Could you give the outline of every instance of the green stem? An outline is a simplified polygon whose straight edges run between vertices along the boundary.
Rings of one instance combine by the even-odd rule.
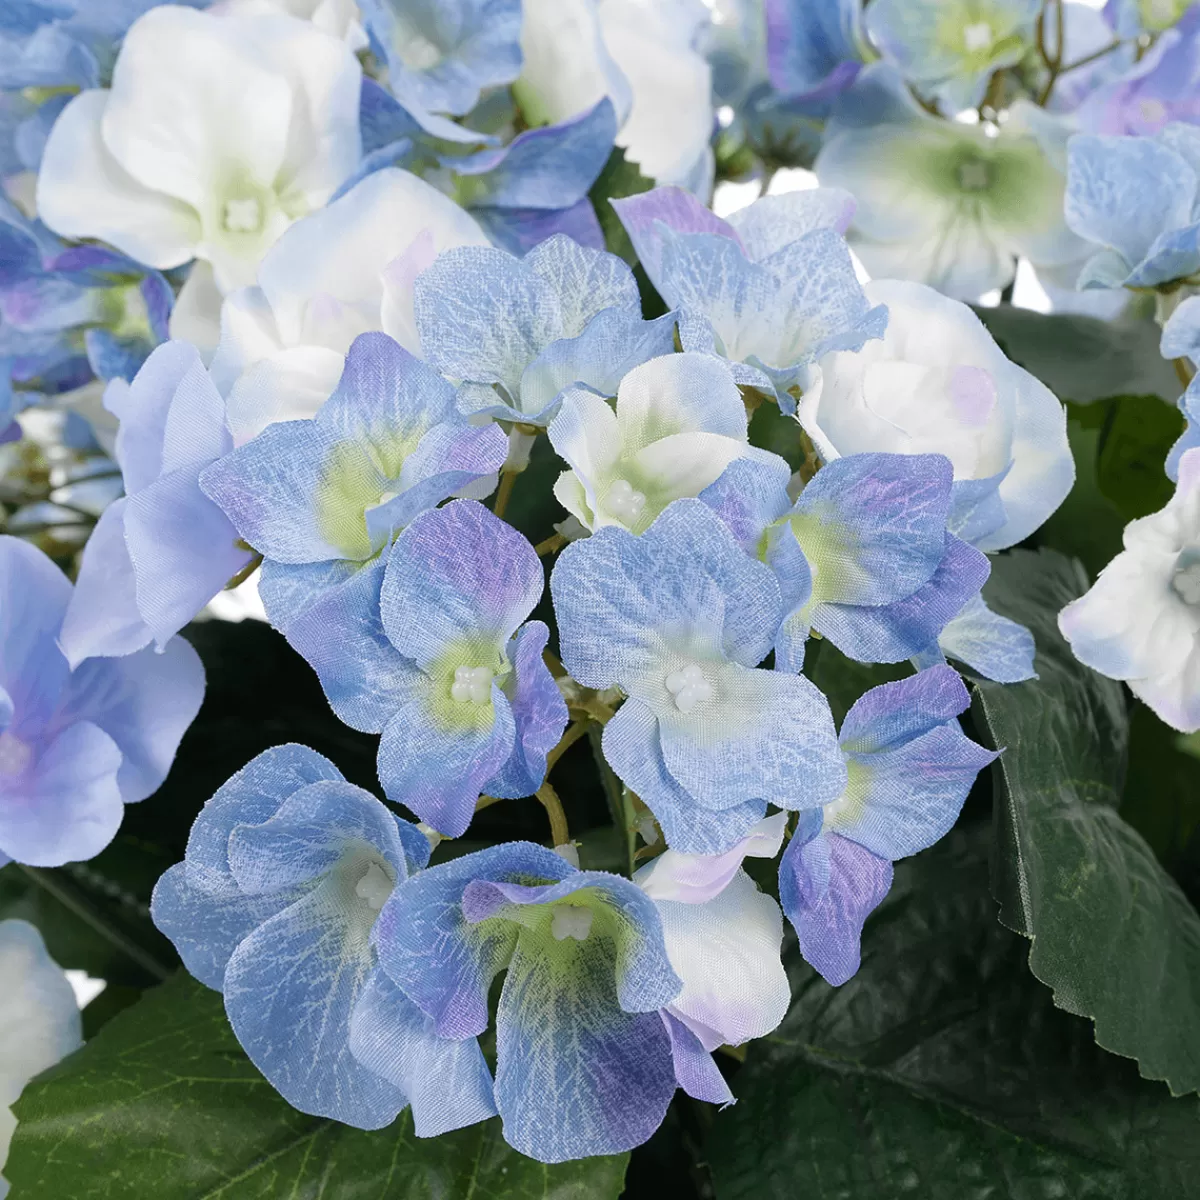
[[[550,824],[552,844],[556,848],[569,843],[570,835],[565,813],[558,795],[548,781],[545,781],[535,794],[546,810]]]
[[[501,469],[499,484],[493,508],[494,515],[502,518],[505,513],[518,472]]]

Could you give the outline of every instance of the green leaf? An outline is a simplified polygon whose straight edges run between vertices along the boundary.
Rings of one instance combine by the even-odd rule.
[[[615,147],[589,193],[609,252],[619,256],[632,266],[637,263],[637,257],[629,237],[609,201],[643,193],[655,187],[653,180],[642,175],[637,164],[627,160],[623,148]]]
[[[1166,1081],[1176,1095],[1200,1089],[1200,917],[1141,836],[1119,814],[1130,727],[1122,687],[1079,664],[1056,628],[1057,613],[1088,586],[1080,566],[1052,552],[1018,551],[995,560],[986,598],[996,610],[1030,627],[1036,638],[1038,679],[1018,685],[980,684],[978,696],[995,744],[1006,748],[998,764],[997,847],[992,880],[1005,924],[1030,938],[1029,965],[1035,976],[1049,986],[1059,1007],[1094,1021],[1096,1041],[1106,1049],[1136,1059],[1146,1078]]]
[[[1172,402],[1182,390],[1172,365],[1159,354],[1159,330],[1152,321],[1126,318],[1111,322],[1080,315],[1039,313],[1004,304],[975,310],[1007,355],[1044,382],[1061,400],[1083,403],[1120,395],[1156,395]]]
[[[1166,475],[1164,465],[1168,452],[1184,430],[1185,422],[1177,407],[1163,402],[1156,396],[1120,396],[1106,402],[1107,412],[1098,448],[1097,479],[1100,491],[1111,501],[1125,522],[1159,511],[1173,497],[1174,485]]]
[[[5,1171],[15,1194],[29,1200],[313,1200],[420,1200],[468,1196],[481,1200],[612,1200],[620,1194],[628,1156],[614,1156],[549,1167],[523,1157],[502,1142],[498,1119],[436,1139],[416,1139],[407,1113],[385,1131],[365,1132],[295,1111],[271,1088],[243,1054],[228,1025],[220,996],[181,973],[112,1020],[94,1040],[27,1088],[16,1107],[18,1126]]]
[[[794,1200],[803,1196],[845,1200],[1046,1200],[1135,1200],[1200,1198],[1195,1149],[1200,1141],[1200,1102],[1171,1099],[1165,1089],[1140,1079],[1134,1066],[1095,1047],[1088,1024],[1055,1009],[1048,994],[1024,968],[1028,943],[999,925],[987,886],[987,827],[955,832],[931,851],[897,865],[894,890],[865,928],[863,966],[850,982],[834,990],[795,957],[790,960],[794,1005],[776,1034],[751,1046],[746,1065],[732,1081],[738,1106],[717,1116],[707,1148],[719,1200]]]
[[[888,664],[865,664],[849,659],[826,639],[812,638],[806,648],[805,674],[828,698],[836,724],[840,726],[849,708],[868,690],[887,682],[907,677],[913,673],[910,663]]]

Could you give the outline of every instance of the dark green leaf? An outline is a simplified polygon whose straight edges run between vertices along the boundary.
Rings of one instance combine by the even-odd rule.
[[[1200,1089],[1200,917],[1141,836],[1118,814],[1130,731],[1122,688],[1078,663],[1057,631],[1056,614],[1088,586],[1080,566],[1052,552],[1018,551],[995,560],[986,596],[994,609],[1030,627],[1038,644],[1037,679],[1020,685],[980,684],[979,696],[996,745],[1007,748],[998,763],[997,848],[992,881],[1006,925],[1030,937],[1029,968],[1052,989],[1059,1007],[1094,1020],[1096,1040],[1105,1048],[1136,1059],[1146,1078],[1165,1080],[1176,1094]]]
[[[112,1020],[94,1040],[28,1088],[17,1105],[18,1126],[5,1171],[15,1194],[27,1200],[420,1200],[469,1196],[476,1200],[609,1200],[620,1195],[627,1155],[548,1167],[518,1155],[501,1140],[498,1120],[435,1139],[415,1139],[407,1113],[389,1129],[369,1133],[297,1112],[278,1096],[242,1053],[228,1025],[220,997],[181,973]]]
[[[589,193],[604,236],[606,248],[623,259],[632,266],[638,261],[629,237],[609,201],[649,191],[655,186],[653,180],[642,175],[637,164],[628,160],[620,147],[614,148]]]
[[[1172,1099],[1164,1088],[1140,1079],[1134,1066],[1095,1047],[1088,1024],[1060,1011],[1024,967],[1028,943],[999,925],[987,887],[987,827],[955,832],[935,849],[898,865],[892,894],[865,928],[863,968],[848,984],[834,990],[804,964],[792,959],[793,1008],[775,1035],[751,1047],[746,1066],[732,1082],[739,1104],[716,1118],[708,1149],[720,1200],[898,1200],[919,1195],[924,1200],[1188,1200],[1200,1194],[1200,1102]]]
[[[828,697],[836,725],[840,725],[850,707],[869,689],[887,682],[907,677],[913,673],[912,667],[906,662],[898,664],[866,664],[857,662],[846,657],[825,639],[812,638],[806,646],[805,674]]]
[[[1008,356],[1043,381],[1062,400],[1083,403],[1120,395],[1157,395],[1172,402],[1182,390],[1173,368],[1159,353],[1159,330],[1151,320],[1124,319],[1110,322],[1079,315],[1039,313],[1009,305],[975,309]]]
[[[1152,396],[1120,396],[1106,402],[1107,413],[1101,436],[1097,466],[1097,481],[1101,492],[1112,502],[1125,522],[1158,511],[1172,498],[1174,485],[1165,473],[1164,464],[1169,451],[1184,429],[1185,422],[1178,408]]]

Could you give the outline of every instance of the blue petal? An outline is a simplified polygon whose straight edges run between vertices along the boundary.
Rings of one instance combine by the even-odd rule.
[[[576,680],[590,687],[624,686],[658,669],[663,658],[661,631],[671,630],[678,639],[712,639],[729,659],[752,667],[766,656],[780,615],[779,590],[769,569],[747,557],[717,515],[697,499],[674,501],[640,537],[611,526],[567,547],[559,557],[551,576],[551,590],[558,621],[563,662]]]
[[[771,81],[776,89],[788,96],[807,93],[819,88],[841,64],[859,59],[857,36],[861,13],[858,0],[834,0],[815,6],[796,0],[766,0],[765,8],[768,34],[768,59]]]
[[[847,754],[868,755],[893,750],[955,718],[970,706],[970,697],[959,675],[948,666],[936,666],[904,679],[874,687],[858,699],[846,714],[839,736],[839,743]]]
[[[746,551],[757,557],[760,541],[767,527],[782,516],[792,506],[786,491],[791,477],[791,468],[785,460],[773,454],[762,454],[736,459],[728,466],[718,480],[700,492],[699,499],[717,513]]]
[[[807,841],[798,829],[781,859],[779,880],[781,906],[797,932],[801,954],[829,983],[837,987],[855,975],[860,963],[860,938],[865,919],[889,892],[892,880],[892,863],[837,835],[810,834]]]
[[[311,891],[249,934],[232,954],[224,976],[225,1007],[236,1036],[253,1063],[295,1109],[364,1129],[379,1129],[391,1124],[407,1102],[403,1092],[355,1059],[349,1046],[350,1018],[376,966],[368,934],[374,914],[341,873],[332,872]]]
[[[1003,471],[983,479],[956,480],[952,486],[951,510],[947,520],[947,530],[961,539],[973,545],[1002,528],[1009,518],[999,489],[1011,469],[1011,465]]]
[[[471,214],[496,245],[514,255],[523,255],[541,243],[557,235],[566,235],[583,247],[599,250],[605,249],[605,239],[591,200],[585,197],[569,207],[560,209],[481,207],[470,209]]]
[[[947,624],[939,635],[937,645],[944,654],[962,662],[986,678],[1004,683],[1014,683],[1035,678],[1034,661],[1036,648],[1032,634],[1027,628],[990,610],[980,596],[976,596]]]
[[[542,657],[549,634],[548,626],[539,621],[532,621],[523,626],[511,641],[507,654],[513,670],[502,686],[511,704],[515,725],[515,740],[512,754],[496,776],[486,782],[483,789],[487,794],[504,798],[514,798],[533,795],[545,779],[547,754],[559,742],[568,720],[568,711],[562,692]]]
[[[946,552],[932,577],[909,596],[876,607],[834,604],[819,604],[812,613],[812,625],[849,657],[863,662],[900,662],[919,653],[937,639],[944,627],[960,612],[971,597],[977,594],[989,575],[990,563],[984,554],[950,534],[945,534]]]
[[[502,844],[457,858],[419,873],[395,891],[380,913],[373,935],[381,966],[390,978],[434,1023],[438,1036],[463,1039],[483,1034],[488,1025],[487,991],[494,976],[506,966],[516,943],[516,929],[505,921],[484,926],[470,926],[463,915],[462,900],[467,884],[476,879],[508,880],[526,883],[537,880],[559,881],[575,871],[559,855],[526,841]]]
[[[285,564],[269,558],[264,561],[259,574],[258,589],[268,620],[277,629],[287,634],[294,623],[319,600],[335,591],[356,577],[360,570],[370,570],[377,564],[382,575],[383,564],[377,556],[366,564],[352,560],[332,559],[309,564]]]
[[[383,624],[394,646],[424,670],[431,670],[451,647],[470,646],[478,655],[493,654],[504,646],[541,597],[544,587],[544,569],[533,548],[523,536],[475,500],[458,500],[418,517],[393,545],[379,597]]]
[[[417,1137],[431,1137],[476,1123],[496,1114],[491,1075],[476,1039],[455,1040],[437,1036],[432,1023],[381,970],[375,970],[369,978],[350,1017],[349,1048],[358,1061],[396,1087],[410,1103]]]
[[[614,981],[614,945],[605,938],[562,942],[554,965],[548,964],[538,945],[527,946],[528,935],[520,937],[508,969],[497,1013],[497,1065],[495,1094],[507,1142],[520,1152],[547,1163],[625,1151],[647,1140],[661,1122],[676,1088],[670,1041],[658,1012],[626,1013],[619,1006]]]
[[[412,691],[405,695],[382,732],[377,763],[379,779],[389,800],[407,807],[446,837],[461,837],[469,825],[484,783],[494,775],[511,755],[515,739],[514,719],[507,699],[496,684],[492,685],[493,720],[487,724],[469,724],[472,714],[459,725],[444,724],[439,715],[454,702],[448,698],[449,683],[419,675],[414,680]],[[463,707],[477,707],[469,700]]]
[[[1194,275],[1200,268],[1200,222],[1194,222],[1180,229],[1168,230],[1158,236],[1148,250],[1144,260],[1134,268],[1126,281],[1126,286],[1132,288],[1151,288]]]
[[[680,1020],[665,1008],[660,1015],[669,1036],[676,1080],[686,1093],[693,1098],[722,1105],[734,1104],[734,1097],[713,1059],[695,1034]]]
[[[1200,295],[1186,298],[1168,319],[1162,330],[1160,350],[1163,357],[1169,359],[1188,357],[1200,362]]]
[[[740,842],[766,814],[766,800],[739,801],[721,810],[700,807],[667,771],[659,742],[656,719],[646,706],[635,700],[628,700],[605,726],[602,745],[606,760],[624,784],[646,804],[660,825],[668,846],[683,853],[712,855],[725,852]]]

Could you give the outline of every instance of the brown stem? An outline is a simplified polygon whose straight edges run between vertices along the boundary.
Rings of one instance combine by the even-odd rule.
[[[1187,359],[1183,358],[1176,358],[1171,361],[1180,381],[1184,388],[1187,389],[1195,378],[1196,372]]]
[[[241,585],[260,567],[263,561],[263,555],[253,550],[251,560],[225,584],[225,590],[231,590]]]
[[[536,796],[546,810],[550,824],[552,844],[556,847],[568,844],[570,840],[569,829],[561,801],[552,786],[546,780],[537,791]]]
[[[501,469],[499,485],[493,507],[494,515],[502,518],[505,513],[518,472]]]
[[[535,551],[539,557],[545,556],[555,552],[567,544],[567,539],[561,534],[555,533],[542,541],[535,546]]]

